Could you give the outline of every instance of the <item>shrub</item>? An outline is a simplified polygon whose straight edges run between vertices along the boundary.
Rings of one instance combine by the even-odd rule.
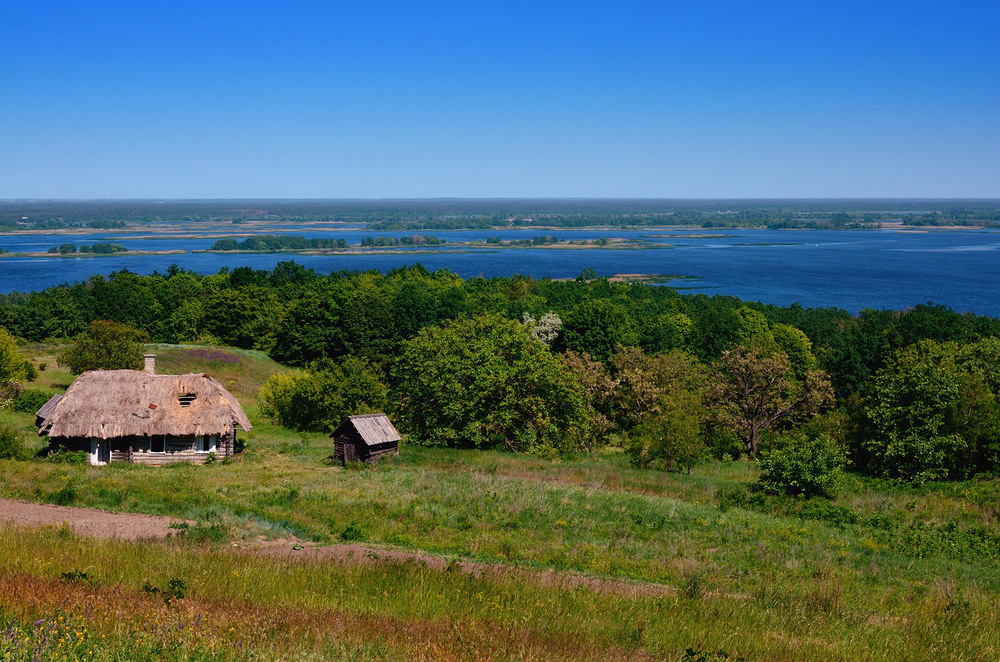
[[[56,449],[48,451],[43,458],[46,460],[55,463],[80,464],[88,462],[88,454],[85,450],[70,451],[61,446]]]
[[[627,450],[635,466],[642,467],[649,466],[671,471],[686,470],[690,475],[692,467],[706,456],[707,448],[700,432],[708,415],[698,394],[685,391],[678,391],[661,396],[658,408],[642,423],[633,429],[630,435]]]
[[[364,533],[360,524],[356,521],[351,521],[341,534],[341,538],[346,541],[360,541],[364,540]]]
[[[760,461],[762,474],[759,480],[763,485],[783,491],[789,494],[810,496],[830,494],[839,482],[846,459],[844,451],[826,433],[811,437],[801,434],[792,434],[776,440],[775,446],[762,454]]]
[[[14,397],[11,403],[11,408],[16,412],[34,413],[52,397],[52,394],[39,389],[24,389]]]
[[[50,499],[54,504],[66,506],[71,505],[75,502],[77,495],[75,489],[70,486],[64,486],[51,495]]]
[[[397,368],[398,389],[396,397],[400,410],[400,421],[420,444],[457,447],[500,448],[527,453],[537,445],[560,447],[586,437],[587,418],[582,387],[557,358],[520,323],[490,314],[475,318],[458,320],[442,326],[427,326],[407,342]]]
[[[24,445],[20,431],[12,425],[6,424],[0,424],[0,459],[23,459],[26,454],[26,449]]]
[[[258,401],[260,413],[278,424],[302,431],[329,431],[348,415],[383,411],[387,402],[387,389],[373,368],[364,360],[349,356],[339,366],[328,363],[314,365],[313,370],[273,374],[261,387]]]
[[[732,488],[721,488],[715,491],[715,499],[717,507],[724,512],[732,508],[747,508],[749,501],[749,496],[745,489],[738,487]]]

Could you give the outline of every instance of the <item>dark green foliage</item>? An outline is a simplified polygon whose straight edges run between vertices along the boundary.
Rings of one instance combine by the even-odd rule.
[[[350,357],[341,363],[317,362],[312,369],[290,373],[274,373],[261,388],[259,398],[260,413],[278,424],[304,431],[331,431],[348,415],[382,412],[387,406],[387,389],[374,369],[362,359]]]
[[[564,341],[566,349],[581,353],[585,353],[602,362],[609,359],[618,345],[635,346],[639,340],[635,324],[624,307],[607,299],[596,299],[585,301],[564,320]]]
[[[361,541],[365,538],[363,530],[360,524],[356,521],[351,521],[340,535],[341,539],[347,541]]]
[[[684,652],[681,658],[682,662],[722,662],[724,661],[741,662],[746,659],[723,650],[704,650],[700,645],[696,647],[688,647]]]
[[[18,412],[34,413],[49,400],[53,396],[49,392],[37,389],[24,389],[14,397],[11,403],[11,409]]]
[[[71,372],[78,374],[88,370],[103,369],[141,369],[143,364],[143,343],[148,340],[146,334],[127,324],[121,324],[105,320],[91,322],[88,332],[77,335],[72,345],[61,353],[58,360],[69,367]]]
[[[761,454],[760,465],[762,472],[760,479],[762,484],[792,495],[818,496],[831,494],[838,485],[846,459],[843,449],[827,435],[812,437],[802,434],[791,434],[779,438],[772,447]]]
[[[650,416],[630,432],[627,450],[634,465],[641,467],[651,467],[674,471],[685,470],[689,475],[694,465],[707,456],[707,450],[702,433],[708,418],[708,413],[698,393],[685,390],[678,390],[661,395]]]
[[[968,345],[923,340],[892,355],[885,368],[879,371],[866,390],[859,421],[860,432],[855,443],[856,465],[873,474],[919,481],[964,477],[976,471],[996,471],[1000,465],[1000,340],[992,338]]]
[[[573,442],[586,424],[582,389],[557,359],[519,323],[492,314],[451,323],[442,327],[427,327],[407,344],[397,372],[398,384],[394,398],[399,407],[400,421],[420,443],[446,446],[492,448],[527,451],[542,447],[556,448]]]
[[[749,495],[745,489],[741,487],[735,487],[731,488],[721,488],[716,491],[714,497],[717,507],[724,512],[733,508],[746,508],[749,502]]]
[[[187,586],[186,581],[180,578],[171,578],[163,589],[152,584],[147,579],[142,586],[142,591],[147,594],[153,596],[160,596],[166,605],[170,606],[175,602],[184,598],[186,594]]]
[[[242,266],[205,277],[172,265],[162,274],[142,276],[125,271],[36,292],[0,295],[0,324],[15,336],[35,343],[49,338],[76,338],[99,319],[132,326],[156,342],[225,344],[270,351],[275,360],[305,368],[327,358],[339,364],[350,356],[364,359],[384,379],[399,376],[393,369],[410,341],[424,329],[463,317],[489,314],[516,321],[528,314],[539,321],[545,313],[564,321],[551,349],[584,351],[604,364],[611,382],[620,382],[618,372],[609,364],[618,347],[641,348],[648,357],[681,348],[696,353],[703,363],[715,363],[734,342],[767,354],[780,350],[788,359],[790,380],[807,386],[809,375],[824,369],[830,376],[841,410],[851,413],[874,411],[875,393],[887,391],[872,379],[912,343],[928,339],[967,347],[1000,336],[1000,320],[954,312],[928,303],[904,312],[866,310],[854,317],[842,310],[752,304],[727,296],[683,295],[667,287],[611,282],[590,271],[570,282],[525,277],[460,279],[453,272],[429,272],[420,266],[374,272],[340,272],[322,276],[293,262],[281,262],[271,272]],[[892,424],[925,431],[912,435],[893,432],[869,415],[853,416],[853,427],[847,429],[855,467],[883,476],[919,475],[917,479],[961,477],[978,472],[998,472],[1000,437],[992,411],[995,397],[985,352],[978,359],[962,359],[958,368],[959,397],[950,397],[938,387],[905,391],[924,403],[936,388],[943,407],[932,407],[908,419],[897,414],[905,408],[901,399]],[[607,438],[609,432],[632,430],[644,416],[625,409],[611,398],[589,402],[593,437],[585,447]],[[434,223],[528,224],[527,216],[493,210],[476,218],[419,216]],[[929,473],[897,462],[898,453],[878,450],[904,438],[915,453],[933,456]],[[712,455],[737,457],[741,453],[720,433],[722,423],[733,423],[719,416],[703,433]],[[0,378],[15,382],[31,377],[12,339],[13,370],[0,370]],[[602,215],[552,216],[553,223],[567,222],[571,226]],[[799,424],[804,417],[796,413],[775,423],[777,433]],[[767,215],[759,210],[746,212],[744,222],[762,222]],[[391,214],[386,222],[410,223],[419,219]],[[611,226],[627,220],[625,216],[602,216]],[[350,218],[376,219],[366,211]],[[624,393],[636,382],[621,380]],[[883,467],[883,458],[901,466]],[[265,251],[275,247],[260,237]],[[71,221],[74,226],[88,223],[85,218]],[[930,411],[949,411],[936,419]],[[655,215],[638,217],[650,223]],[[975,414],[962,414],[963,405]]]
[[[64,446],[59,446],[58,449],[47,451],[43,457],[47,461],[54,463],[77,464],[88,463],[88,453],[82,450],[72,451],[67,450]]]
[[[0,426],[0,459],[11,459],[15,460],[24,459],[28,453],[23,441],[21,432],[14,426],[3,422]]]
[[[76,490],[70,486],[65,486],[50,494],[49,501],[57,505],[67,506],[71,505],[76,501],[77,495]]]

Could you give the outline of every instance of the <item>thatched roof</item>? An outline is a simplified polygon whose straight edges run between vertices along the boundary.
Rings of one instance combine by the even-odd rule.
[[[180,436],[221,434],[236,426],[248,431],[252,427],[238,401],[219,382],[205,374],[159,375],[130,370],[97,370],[84,373],[71,384],[60,400],[52,399],[37,412],[43,419],[38,432],[53,437],[81,437],[106,439],[122,437],[163,435]]]
[[[366,445],[370,446],[399,441],[401,436],[383,412],[374,414],[358,415],[347,417],[331,435],[335,437],[342,434],[347,434],[351,428],[355,430]]]

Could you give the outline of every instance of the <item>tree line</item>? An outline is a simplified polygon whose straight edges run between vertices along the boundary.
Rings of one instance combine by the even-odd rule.
[[[293,262],[281,262],[271,271],[243,267],[203,276],[176,267],[144,277],[124,270],[78,283],[0,297],[0,326],[28,341],[84,337],[105,320],[134,329],[153,342],[220,344],[261,350],[298,371],[273,377],[261,391],[261,411],[283,424],[302,429],[326,430],[346,414],[385,409],[419,442],[547,454],[569,453],[614,443],[626,449],[637,465],[683,470],[707,455],[721,457],[759,456],[785,448],[792,456],[770,456],[771,466],[799,467],[846,458],[853,469],[874,475],[920,481],[961,478],[1000,471],[1000,321],[926,303],[905,311],[865,310],[855,316],[837,308],[778,307],[719,295],[683,294],[669,288],[583,277],[565,282],[525,277],[463,279],[445,269],[431,273],[420,265],[387,271],[317,273]]]

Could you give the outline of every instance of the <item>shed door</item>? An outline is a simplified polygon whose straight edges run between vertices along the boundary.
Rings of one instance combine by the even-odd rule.
[[[344,444],[344,462],[354,462],[357,458],[355,444],[348,442]]]

